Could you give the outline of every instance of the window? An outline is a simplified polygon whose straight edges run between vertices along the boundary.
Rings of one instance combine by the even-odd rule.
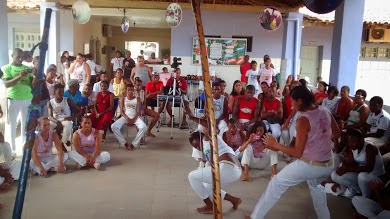
[[[390,47],[376,47],[362,46],[360,50],[360,59],[367,60],[389,60],[390,58]]]
[[[29,29],[21,28],[14,28],[13,31],[13,47],[22,49],[24,51],[28,51],[32,49],[32,47],[40,42],[40,34],[39,29],[35,29],[33,28]],[[34,56],[38,55],[39,51],[37,48],[34,52]]]
[[[132,52],[132,58],[135,59],[140,55],[141,55],[141,50],[143,51],[143,55],[145,59],[145,60],[149,58],[152,52],[153,53],[154,52],[157,58],[163,59],[163,57],[159,57],[159,43],[155,42],[150,42],[132,41],[126,41],[125,44],[125,49]]]

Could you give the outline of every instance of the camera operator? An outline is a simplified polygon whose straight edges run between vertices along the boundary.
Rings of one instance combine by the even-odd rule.
[[[175,91],[171,94],[177,96],[179,95],[183,95],[182,98],[186,98],[187,90],[188,87],[187,84],[186,80],[182,77],[181,76],[181,70],[180,68],[176,68],[175,72],[174,72],[172,77],[167,81],[166,87],[168,87],[172,89],[176,88],[176,91]],[[166,107],[167,109],[168,114],[169,114],[171,118],[170,122],[173,118],[172,109],[172,103],[170,102],[168,102]],[[183,129],[188,127],[188,123],[186,122],[186,118],[184,114],[183,115],[183,121],[180,128]],[[165,107],[161,107],[159,113],[161,113],[164,108]],[[176,82],[176,86],[175,84]]]

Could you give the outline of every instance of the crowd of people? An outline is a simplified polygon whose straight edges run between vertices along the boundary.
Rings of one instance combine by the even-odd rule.
[[[304,181],[308,183],[318,218],[331,218],[326,201],[326,192],[351,198],[357,212],[356,217],[370,217],[388,214],[390,207],[382,195],[389,194],[390,164],[388,160],[390,149],[390,116],[383,108],[383,98],[374,95],[366,105],[367,92],[360,88],[352,98],[348,86],[341,87],[340,95],[337,87],[329,85],[319,78],[317,86],[310,86],[306,80],[288,76],[284,88],[280,88],[275,69],[268,55],[258,67],[255,61],[249,62],[249,55],[240,67],[241,79],[234,81],[231,93],[225,92],[226,82],[214,75],[211,82],[214,113],[218,131],[217,141],[219,152],[219,162],[222,189],[239,180],[250,181],[250,170],[271,168],[270,182],[249,218],[263,218],[287,189]],[[111,68],[108,73],[92,59],[92,55],[77,54],[74,58],[66,51],[61,58],[61,66],[50,65],[45,72],[45,78],[41,80],[35,78],[40,57],[32,58],[30,54],[19,49],[14,49],[11,64],[1,67],[3,81],[7,91],[7,119],[5,140],[0,132],[0,146],[6,162],[0,166],[0,188],[5,189],[19,177],[20,163],[14,159],[17,151],[22,151],[22,145],[15,145],[17,120],[21,122],[21,136],[24,144],[28,107],[31,102],[33,88],[42,83],[41,113],[34,143],[31,164],[32,171],[45,178],[49,172],[62,172],[66,170],[65,162],[70,159],[79,168],[88,167],[97,168],[110,160],[110,153],[101,150],[108,132],[112,132],[120,145],[131,152],[145,142],[145,137],[152,138],[157,137],[152,132],[164,110],[169,114],[170,122],[174,121],[173,104],[168,101],[159,103],[158,95],[167,94],[174,86],[180,95],[186,96],[188,88],[186,79],[182,77],[180,67],[172,73],[165,67],[161,73],[152,70],[145,63],[144,56],[138,56],[136,61],[131,58],[131,52],[127,51],[124,58],[119,50],[111,61]],[[195,117],[186,100],[180,129],[190,128],[186,118],[200,125],[188,138],[193,148],[192,155],[199,163],[199,168],[189,173],[188,178],[192,189],[204,201],[205,206],[197,209],[199,213],[212,213],[212,184],[209,123],[204,94],[200,94],[195,104],[197,108],[204,108],[204,117]],[[131,143],[120,132],[124,126],[135,126],[138,132]],[[242,200],[222,190],[222,198],[232,203],[233,209],[237,209]],[[278,172],[279,151],[288,156],[288,165]],[[159,63],[154,56],[146,63]]]

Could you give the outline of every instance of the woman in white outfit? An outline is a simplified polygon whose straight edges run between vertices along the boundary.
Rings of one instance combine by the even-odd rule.
[[[62,172],[66,170],[64,163],[68,158],[68,155],[63,153],[61,146],[61,142],[57,134],[50,130],[50,121],[47,117],[43,117],[40,122],[40,132],[36,135],[32,152],[32,160],[29,162],[33,171],[43,177],[47,177],[47,171]],[[57,155],[52,154],[53,143],[54,143],[58,153]]]
[[[379,179],[379,176],[383,175],[385,172],[382,156],[379,151],[378,148],[364,141],[364,134],[358,129],[348,129],[345,134],[347,139],[347,146],[349,149],[347,157],[342,161],[342,165],[332,172],[332,180],[337,183],[332,188],[333,192],[337,192],[338,186],[343,193],[347,187],[351,189],[344,195],[350,197],[356,194],[356,192],[362,192],[362,196],[369,198],[371,194],[371,190],[369,184],[371,181]]]
[[[212,187],[213,183],[211,166],[198,169],[190,172],[188,176],[189,182],[193,191],[205,202],[205,206],[197,209],[198,212],[204,214],[211,214],[213,211],[213,201],[212,203],[213,192]],[[217,140],[219,157],[220,179],[221,189],[222,189],[239,180],[242,172],[240,165],[236,157],[235,157],[233,149],[224,142],[220,136],[217,136]],[[191,145],[195,148],[203,152],[204,156],[209,162],[211,157],[209,138],[204,134],[200,132],[193,132],[189,139]],[[238,198],[231,195],[222,190],[221,191],[221,198],[232,203],[234,211],[242,201]]]
[[[84,57],[83,55],[79,53],[74,61],[70,66],[68,70],[68,72],[70,75],[70,79],[74,79],[78,80],[79,84],[79,88],[80,92],[82,92],[85,85],[86,84],[90,84],[91,74],[91,70],[88,64],[84,62]]]
[[[0,185],[2,185],[2,183],[10,183],[14,180],[18,180],[19,178],[21,167],[21,161],[19,161],[15,160],[12,156],[12,151],[11,147],[9,143],[4,141],[4,137],[2,133],[0,131],[0,157],[3,157],[4,159],[0,165],[1,168],[7,170],[12,178],[4,177],[0,177]]]
[[[266,133],[266,127],[263,121],[257,121],[251,128],[247,134],[249,136],[247,140],[243,143],[243,145],[238,148],[235,153],[237,155],[243,152],[243,155],[241,160],[241,164],[244,168],[244,173],[242,177],[242,181],[249,181],[249,168],[264,169],[270,165],[272,166],[272,173],[271,177],[275,176],[277,173],[278,153],[267,148],[266,148],[261,139]]]
[[[121,117],[116,122],[111,125],[111,128],[115,136],[118,140],[121,146],[125,146],[130,151],[134,149],[134,147],[139,147],[141,139],[146,131],[147,127],[143,121],[140,116],[141,110],[141,99],[136,97],[134,93],[134,85],[128,84],[126,88],[127,95],[120,100],[120,107]],[[138,129],[137,135],[130,146],[126,140],[121,133],[121,128],[125,125],[135,125]]]
[[[317,187],[322,181],[322,180],[330,175],[333,169],[332,151],[331,144],[333,139],[338,139],[340,135],[340,131],[330,112],[325,108],[321,106],[316,106],[313,95],[306,87],[298,86],[291,91],[294,107],[303,113],[297,122],[295,146],[289,147],[279,144],[273,136],[268,134],[262,139],[267,148],[276,151],[281,151],[298,159],[285,167],[275,176],[271,180],[256,206],[251,216],[245,218],[260,219],[265,217],[269,211],[276,203],[283,193],[290,187],[306,181],[308,183],[313,202],[314,208],[319,219],[330,219],[330,214],[327,206],[326,193],[321,189]]]
[[[99,130],[92,128],[92,124],[91,119],[87,116],[83,116],[81,122],[81,128],[73,134],[73,144],[76,151],[72,151],[68,152],[69,159],[70,159],[76,162],[79,169],[86,166],[90,167],[94,167],[96,169],[100,169],[100,165],[109,161],[110,159],[110,154],[105,151],[101,151],[102,136]]]
[[[257,69],[257,62],[253,60],[251,63],[251,69],[250,69],[246,72],[247,84],[248,85],[253,85],[255,88],[255,97],[256,97],[262,92],[260,86],[260,77],[259,72]]]

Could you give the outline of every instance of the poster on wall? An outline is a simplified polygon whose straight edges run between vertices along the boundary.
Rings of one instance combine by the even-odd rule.
[[[206,45],[206,49],[209,59],[209,63],[212,65],[239,65],[244,62],[245,53],[246,51],[247,41],[246,39],[228,38],[209,38],[205,37]],[[201,63],[200,49],[198,37],[193,37],[192,64],[196,65],[200,65]]]

